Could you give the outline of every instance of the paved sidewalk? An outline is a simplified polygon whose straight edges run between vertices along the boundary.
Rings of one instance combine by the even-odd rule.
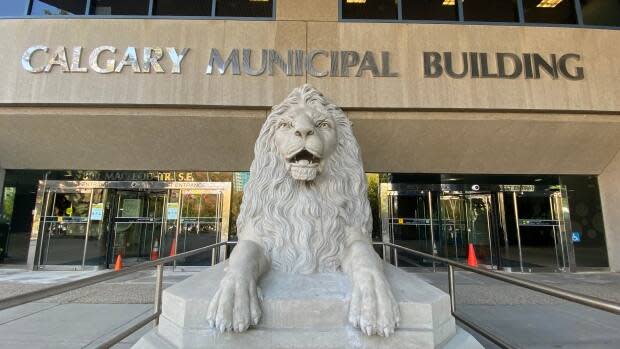
[[[520,348],[548,348],[615,349],[620,348],[620,316],[559,299],[469,272],[456,272],[455,276],[457,312],[512,344]],[[576,274],[556,273],[546,273],[530,274],[512,273],[510,275],[568,290],[613,301],[620,302],[620,273],[580,273]],[[438,288],[447,292],[447,272],[432,272],[416,274]],[[473,331],[470,331],[486,348],[498,348]]]
[[[66,293],[6,310],[0,312],[0,349],[8,348],[63,348],[93,348],[104,339],[138,321],[153,311],[154,287],[155,280],[154,271],[144,271]],[[89,271],[85,272],[67,271],[29,271],[13,269],[0,269],[0,299],[26,292],[107,272],[109,271]],[[164,288],[185,279],[195,273],[166,270],[164,274]],[[113,348],[129,348],[153,326],[148,324],[141,330],[125,339]]]
[[[46,348],[86,348],[93,347],[109,336],[153,311],[151,305],[141,304],[85,304],[69,303],[65,304],[53,303],[31,303],[0,312],[0,348],[26,348],[31,349]],[[114,348],[128,348],[137,341],[140,335],[136,333],[119,344]],[[147,326],[139,333],[144,334],[151,326]]]
[[[620,341],[620,317],[597,310],[559,300],[498,281],[467,272],[456,272],[457,311],[519,347],[527,348],[618,348]],[[153,271],[145,271],[0,312],[0,348],[92,348],[98,341],[152,311],[155,277]],[[516,276],[566,289],[620,302],[620,273],[594,273],[572,274],[546,273],[542,274],[511,274]],[[55,271],[33,272],[21,270],[0,270],[0,298],[97,274],[103,272],[65,272]],[[447,290],[447,274],[443,272],[421,272],[416,274],[438,288]],[[195,273],[166,270],[164,276],[164,288],[185,279]],[[128,348],[140,338],[151,326],[146,326],[143,330],[129,337],[115,347]],[[487,340],[479,339],[486,347],[495,348]]]

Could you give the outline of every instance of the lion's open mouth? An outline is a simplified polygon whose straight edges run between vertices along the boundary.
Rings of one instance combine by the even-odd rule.
[[[304,149],[303,149],[295,155],[288,160],[291,164],[294,164],[300,166],[317,166],[319,163],[321,159],[308,151]]]
[[[297,180],[308,181],[314,180],[320,171],[319,166],[322,158],[316,156],[307,150],[303,149],[293,156],[288,159],[289,167],[290,172],[293,178]]]

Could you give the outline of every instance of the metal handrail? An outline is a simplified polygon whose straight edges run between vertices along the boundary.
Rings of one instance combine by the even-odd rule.
[[[534,282],[524,279],[494,271],[491,271],[470,266],[466,264],[458,262],[445,258],[435,256],[395,244],[384,242],[383,245],[402,250],[410,253],[444,263],[448,265],[469,271],[512,284],[550,295],[559,298],[584,305],[612,313],[620,316],[620,303],[610,301],[595,297],[589,296]]]
[[[218,243],[175,255],[143,263],[117,271],[113,271],[53,286],[0,300],[0,310],[2,310],[81,288],[122,276],[157,267],[154,312],[150,315],[120,332],[106,339],[95,348],[109,348],[146,325],[154,321],[157,326],[162,310],[161,306],[163,286],[163,266],[168,263],[204,252],[229,244],[235,244],[237,241],[224,241]],[[497,272],[476,268],[463,263],[425,253],[387,242],[375,242],[372,244],[385,246],[404,251],[448,265],[448,288],[450,299],[451,312],[454,317],[489,340],[502,348],[516,348],[483,327],[477,325],[467,318],[456,313],[454,268],[459,268],[562,299],[620,315],[620,304],[594,297],[568,291]]]
[[[509,349],[517,348],[483,327],[476,324],[465,316],[456,313],[455,287],[454,274],[454,268],[459,268],[525,288],[565,300],[612,313],[620,316],[620,303],[615,302],[585,295],[534,282],[524,279],[494,271],[486,270],[470,266],[469,265],[415,250],[402,246],[387,242],[375,242],[374,245],[379,245],[386,246],[397,249],[438,262],[444,263],[448,265],[448,288],[450,299],[451,312],[454,317],[486,338],[490,341],[502,348]]]
[[[6,309],[53,296],[66,292],[78,289],[122,276],[149,269],[156,267],[156,287],[154,301],[154,312],[150,315],[142,319],[137,323],[115,335],[107,339],[96,347],[97,349],[109,348],[118,343],[125,338],[154,320],[156,325],[159,323],[159,317],[161,314],[161,304],[163,287],[163,266],[176,260],[188,257],[211,250],[215,248],[237,242],[231,241],[223,241],[217,243],[193,250],[166,257],[125,268],[118,271],[112,271],[97,275],[53,286],[0,300],[0,311]]]
[[[227,241],[221,242],[172,256],[166,257],[125,268],[118,271],[112,271],[89,277],[57,285],[19,295],[10,297],[0,300],[0,310],[2,310],[56,295],[95,284],[122,276],[149,269],[157,266],[166,264],[177,260],[183,258],[189,257],[227,244]]]

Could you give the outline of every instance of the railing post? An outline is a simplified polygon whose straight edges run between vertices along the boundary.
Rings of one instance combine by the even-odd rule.
[[[454,268],[452,265],[448,265],[448,284],[450,300],[451,312],[453,315],[455,312],[455,294],[454,273]]]
[[[164,265],[162,264],[157,265],[156,278],[155,292],[154,301],[154,313],[158,314],[161,312],[163,283],[163,273]],[[159,325],[159,314],[155,320],[155,326]]]

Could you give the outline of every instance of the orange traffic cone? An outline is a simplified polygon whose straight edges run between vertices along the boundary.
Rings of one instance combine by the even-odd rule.
[[[114,271],[120,271],[122,269],[123,265],[122,258],[120,254],[117,257],[115,264]]]
[[[174,256],[176,252],[176,239],[173,239],[172,242],[170,250],[170,254],[168,255],[173,256]]]
[[[477,259],[475,253],[474,247],[472,243],[469,243],[468,252],[468,257],[467,262],[469,266],[472,266],[477,267],[478,265]]]
[[[150,258],[151,260],[155,260],[159,258],[159,247],[158,240],[155,240],[151,253]]]

